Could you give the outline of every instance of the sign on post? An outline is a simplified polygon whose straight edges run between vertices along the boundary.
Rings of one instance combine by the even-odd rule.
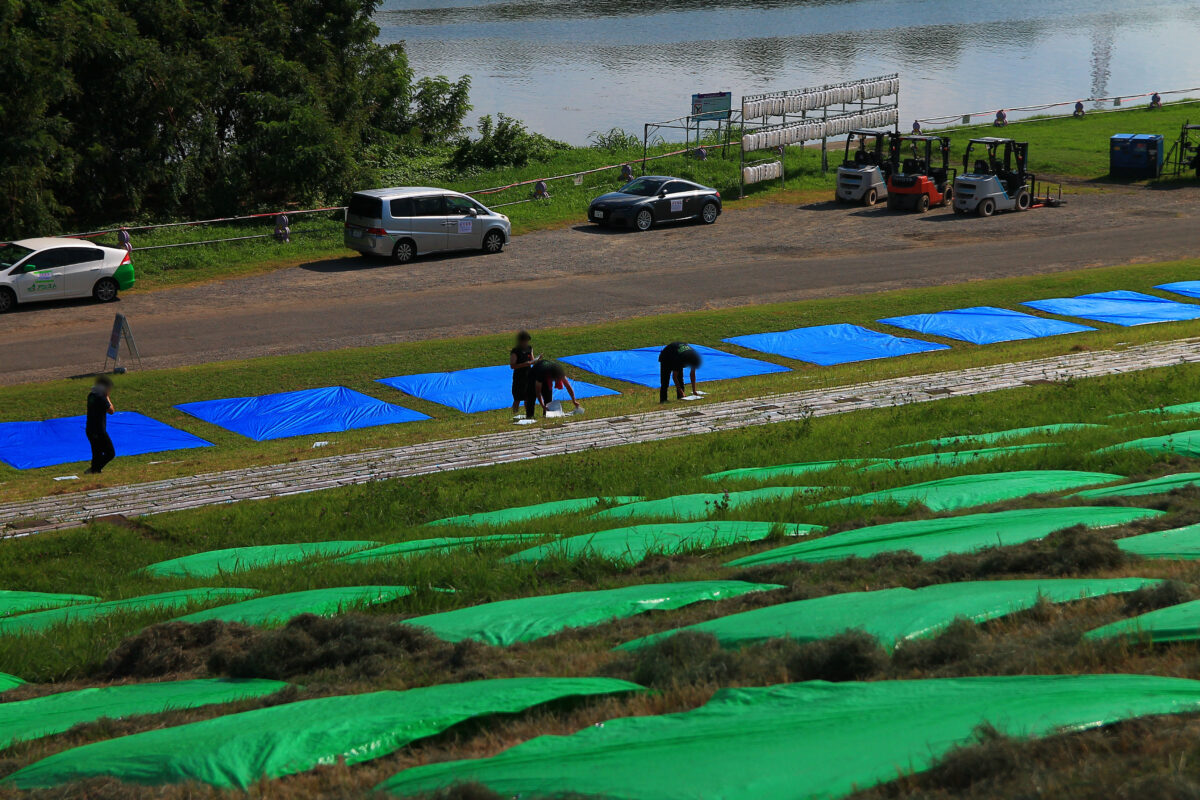
[[[732,92],[716,92],[713,93],[692,94],[691,119],[696,120],[730,120],[732,105]]]
[[[124,369],[120,365],[120,355],[122,339],[124,340],[127,352],[140,363],[140,354],[127,319],[124,314],[117,313],[114,318],[104,364],[102,371],[107,371],[109,359],[114,362],[114,371],[123,373]]]

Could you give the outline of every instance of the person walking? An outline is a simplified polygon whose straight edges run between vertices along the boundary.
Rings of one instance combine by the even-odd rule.
[[[699,352],[689,345],[681,342],[672,342],[661,350],[658,358],[660,365],[660,403],[667,403],[670,382],[673,378],[676,387],[678,400],[684,398],[684,367],[690,368],[690,381],[693,395],[696,395],[696,370],[703,364]]]
[[[526,419],[534,419],[536,405],[541,405],[544,416],[548,407],[553,401],[554,388],[566,389],[576,410],[580,407],[572,386],[561,364],[550,359],[537,359],[529,368],[525,403]]]
[[[535,360],[532,350],[530,333],[522,329],[517,335],[515,345],[510,351],[510,368],[512,372],[512,414],[516,415],[527,396],[527,386],[531,366]]]
[[[93,386],[87,397],[85,433],[91,447],[92,457],[91,466],[84,474],[100,474],[105,466],[115,458],[115,449],[107,430],[107,417],[115,412],[111,397],[113,382],[106,376],[102,375],[97,377]]]

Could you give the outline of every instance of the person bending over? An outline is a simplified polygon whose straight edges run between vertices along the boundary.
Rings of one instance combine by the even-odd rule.
[[[527,385],[529,378],[530,367],[534,361],[531,342],[531,336],[526,330],[520,330],[517,335],[515,345],[510,351],[510,367],[512,371],[512,414],[517,414],[522,403],[527,395]]]
[[[113,414],[115,409],[111,400],[112,380],[106,376],[102,375],[97,377],[93,386],[87,397],[85,433],[91,447],[92,457],[91,466],[84,474],[100,474],[105,466],[115,458],[115,448],[107,432],[107,416]]]
[[[660,403],[667,403],[670,380],[674,380],[679,400],[684,397],[684,367],[690,368],[690,379],[692,394],[696,394],[696,371],[703,364],[699,352],[686,343],[672,342],[662,349],[659,355],[660,371]]]
[[[554,388],[565,389],[576,409],[580,407],[572,386],[561,364],[549,359],[537,359],[529,368],[529,372],[525,402],[526,419],[534,419],[536,406],[540,404],[545,415],[547,407],[553,400]]]

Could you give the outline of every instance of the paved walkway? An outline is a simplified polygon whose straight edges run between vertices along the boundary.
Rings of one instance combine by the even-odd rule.
[[[1062,356],[726,402],[713,403],[693,408],[678,404],[664,410],[628,416],[575,421],[556,427],[519,429],[476,437],[448,440],[178,478],[0,505],[0,528],[10,537],[80,525],[95,517],[116,514],[134,516],[291,495],[342,486],[513,462],[801,419],[992,392],[1029,385],[1116,374],[1200,361],[1200,338],[1142,345],[1122,350],[1074,353]]]

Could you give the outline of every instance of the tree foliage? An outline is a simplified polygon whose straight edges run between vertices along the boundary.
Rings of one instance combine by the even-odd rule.
[[[378,155],[402,144],[457,137],[468,110],[469,79],[428,78],[415,81],[401,45],[380,46],[372,16],[378,0],[0,0],[0,238],[56,232],[69,227],[121,220],[219,214],[282,204],[341,200],[348,190],[370,181]]]
[[[482,116],[478,123],[478,138],[461,137],[451,159],[451,164],[460,171],[467,172],[513,166],[524,166],[530,162],[547,158],[561,150],[569,149],[569,145],[528,130],[521,121],[500,113],[494,122],[490,115]]]

